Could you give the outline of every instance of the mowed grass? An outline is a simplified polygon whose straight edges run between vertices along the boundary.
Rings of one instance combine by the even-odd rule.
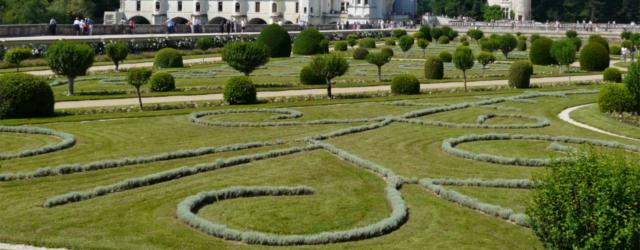
[[[379,176],[350,164],[323,150],[318,150],[269,159],[200,174],[53,208],[43,208],[42,204],[50,197],[74,191],[87,191],[96,187],[177,168],[215,161],[219,159],[305,145],[300,139],[362,124],[317,125],[253,128],[204,127],[189,122],[187,114],[172,111],[149,117],[153,112],[140,113],[138,118],[117,118],[120,114],[84,116],[87,121],[57,122],[57,117],[39,121],[38,126],[74,134],[79,142],[73,148],[39,156],[0,162],[0,173],[31,171],[41,167],[127,157],[145,156],[184,149],[261,141],[288,140],[282,145],[96,171],[10,182],[0,182],[0,241],[79,249],[253,249],[274,248],[228,242],[196,231],[175,218],[176,205],[193,194],[236,186],[311,186],[316,193],[308,196],[247,198],[228,200],[204,207],[199,214],[206,219],[240,230],[252,230],[280,234],[306,234],[349,229],[368,225],[388,217],[391,210],[384,194],[385,181]],[[565,98],[551,97],[536,98],[536,103],[506,102],[497,105],[517,108],[522,111],[500,111],[484,107],[470,108],[427,116],[421,119],[471,123],[480,115],[488,113],[520,113],[549,119],[552,126],[536,129],[459,129],[398,123],[374,130],[331,139],[327,142],[358,156],[381,165],[404,177],[433,178],[526,179],[543,171],[539,168],[505,166],[461,159],[442,152],[442,140],[469,134],[510,133],[564,135],[631,142],[602,135],[568,125],[557,118],[557,113],[566,107],[593,102],[596,94],[580,94]],[[416,185],[407,184],[400,190],[410,209],[409,221],[391,234],[367,240],[317,246],[285,247],[281,249],[539,249],[541,245],[530,230],[449,202]],[[329,105],[325,100],[290,108],[305,113],[302,118],[291,120],[310,121],[324,119],[353,119],[395,116],[412,111],[429,108],[424,106],[397,106],[386,103],[396,97]],[[452,187],[458,192],[522,212],[530,195],[528,190]],[[475,151],[490,150],[503,153],[519,152],[527,156],[546,155],[545,146],[506,141],[489,145],[474,143],[460,145]],[[478,101],[484,98],[516,95],[522,91],[443,95],[411,97],[413,102],[447,104]],[[47,137],[45,142],[38,136],[2,133],[0,139],[2,150],[33,148],[58,139]],[[231,121],[272,121],[271,114],[260,113],[205,117],[209,119]],[[505,119],[490,121],[494,123],[522,122]]]

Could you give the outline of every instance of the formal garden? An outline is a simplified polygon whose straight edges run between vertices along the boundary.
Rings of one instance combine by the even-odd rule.
[[[217,49],[212,40],[194,42],[204,55],[219,55],[219,62],[184,64],[185,52],[167,47],[154,53],[154,67],[137,67],[101,72],[87,72],[95,60],[95,51],[90,45],[64,42],[49,45],[43,59],[57,76],[46,78],[23,73],[0,74],[0,210],[0,242],[72,249],[264,249],[277,246],[289,249],[637,249],[640,245],[640,168],[640,129],[637,115],[640,110],[640,62],[624,68],[610,66],[612,42],[597,36],[583,40],[569,31],[563,40],[517,34],[486,36],[476,29],[462,35],[446,27],[379,33],[360,33],[342,37],[327,36],[310,29],[295,37],[273,25],[254,41],[232,41]],[[119,98],[138,97],[138,105],[112,108],[94,107],[66,110],[54,109],[55,101]],[[142,96],[214,94],[221,93],[225,100],[145,105]],[[259,98],[260,90],[326,89],[326,96]],[[125,43],[107,43],[104,52],[120,66],[132,49]],[[533,84],[532,77],[594,75],[598,80]],[[337,95],[334,88],[389,85],[389,91]],[[474,87],[469,81],[507,79],[508,86]],[[455,82],[453,89],[425,90],[424,84]],[[571,124],[569,120],[607,131],[613,135]],[[5,64],[15,54],[21,52],[14,48],[5,54]],[[558,114],[577,106],[568,118]]]

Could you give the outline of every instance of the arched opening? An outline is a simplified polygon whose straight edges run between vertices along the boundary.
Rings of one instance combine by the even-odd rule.
[[[249,23],[250,24],[266,24],[268,23],[264,20],[260,18],[254,18],[250,20]]]
[[[277,3],[273,3],[272,6],[272,13],[277,13],[278,9]]]
[[[150,21],[144,17],[142,16],[135,16],[129,19],[129,20],[134,22],[136,24],[150,24]]]
[[[212,19],[207,23],[212,24],[223,24],[227,22],[227,19],[223,17],[216,17]]]
[[[291,21],[286,21],[285,20],[284,24],[290,25],[294,23]]]
[[[174,23],[179,24],[186,24],[190,21],[188,19],[181,17],[176,17],[172,19],[171,19]]]

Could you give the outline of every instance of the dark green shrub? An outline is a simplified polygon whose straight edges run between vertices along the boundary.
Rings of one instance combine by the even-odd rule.
[[[385,45],[388,46],[396,46],[396,40],[394,38],[390,38],[385,40]]]
[[[580,38],[576,37],[574,38],[568,38],[568,40],[572,41],[576,49],[576,51],[580,51],[582,47],[582,40]]]
[[[452,41],[456,39],[459,35],[459,33],[457,31],[453,30],[449,32],[448,35],[449,39]]]
[[[640,113],[640,62],[635,62],[628,67],[628,72],[624,79],[625,84],[626,88],[629,92],[632,98],[632,106],[634,112]]]
[[[142,111],[143,107],[140,88],[144,85],[148,83],[150,78],[152,75],[152,70],[145,68],[130,68],[127,72],[127,83],[135,88],[139,101],[139,106]]]
[[[610,45],[609,51],[610,53],[610,55],[620,55],[621,53],[621,47],[618,45]]]
[[[529,39],[531,44],[540,38],[542,38],[541,35],[536,33],[537,34],[533,34],[529,37],[531,38]]]
[[[441,36],[442,37],[438,38],[438,44],[449,44],[450,42],[450,40],[448,36],[443,36],[445,35]]]
[[[349,34],[346,39],[348,44],[349,44],[350,47],[355,47],[353,46],[357,45],[358,40],[358,36],[354,34]]]
[[[621,83],[622,81],[622,72],[616,68],[610,67],[609,66],[603,73],[603,80],[606,81],[618,83]]]
[[[344,41],[337,41],[334,46],[334,50],[339,51],[347,51],[348,49],[348,43]]]
[[[530,88],[530,80],[533,73],[533,67],[531,63],[527,61],[519,61],[513,63],[510,68],[509,75],[509,86],[521,89]]]
[[[552,46],[550,52],[553,57],[557,63],[561,66],[566,66],[567,70],[569,70],[571,65],[576,61],[576,55],[577,51],[572,41],[566,39],[564,40],[555,41]]]
[[[594,42],[590,42],[583,48],[580,54],[580,60],[581,69],[587,71],[602,71],[607,68],[610,64],[609,54],[608,50],[599,43]]]
[[[448,63],[452,62],[452,59],[453,57],[451,53],[446,51],[442,51],[439,55],[439,58],[444,62]]]
[[[225,46],[222,52],[222,60],[228,64],[228,65],[236,70],[241,72],[248,76],[257,68],[267,63],[270,59],[268,49],[263,44],[254,42],[233,42],[225,45]]]
[[[55,102],[53,92],[50,86],[46,83],[44,79],[28,74],[5,74],[0,76],[0,119],[15,118],[40,117],[49,116],[54,115],[54,106]]]
[[[264,45],[268,48],[271,57],[275,58],[286,57],[290,57],[292,48],[291,42],[291,37],[286,29],[277,24],[273,24],[267,26],[263,28],[260,34],[257,38],[256,42],[260,43]]]
[[[169,73],[165,72],[158,72],[154,74],[153,74],[149,81],[150,83],[150,90],[153,92],[167,92],[172,91],[176,89],[174,77]]]
[[[462,46],[468,46],[466,47],[470,46],[470,43],[468,41],[464,41],[463,43],[462,41]]]
[[[431,41],[433,39],[432,36],[431,28],[428,26],[421,26],[419,30],[419,32],[420,32],[424,35],[424,39]]]
[[[407,31],[403,29],[396,29],[392,31],[392,36],[396,38],[399,38],[403,36],[407,35]]]
[[[328,53],[329,53],[330,49],[329,50],[330,42],[329,40],[325,38],[326,39],[321,40],[319,44],[320,50],[321,48],[321,53],[325,54]]]
[[[182,54],[178,50],[171,48],[166,48],[161,50],[155,55],[154,67],[159,68],[179,68],[184,67]]]
[[[633,99],[631,95],[624,85],[616,84],[610,84],[604,86],[600,91],[598,97],[598,103],[600,111],[604,113],[615,112],[626,112],[633,111]]]
[[[527,49],[527,38],[525,37],[519,37],[517,46],[517,50],[520,51],[526,51]]]
[[[421,32],[417,31],[419,32],[415,32],[412,36],[413,38],[417,40],[418,39],[424,39],[425,35]]]
[[[535,189],[532,201],[526,212],[530,217],[530,224],[533,231],[548,249],[640,249],[640,210],[638,206],[640,202],[640,166],[637,161],[626,159],[621,155],[610,156],[604,153],[596,153],[592,151],[577,154],[574,161],[559,161],[552,165],[546,174],[534,182]]]
[[[406,36],[403,36],[399,39],[398,46],[403,52],[406,52],[410,50],[413,46],[415,42],[414,38],[408,35],[404,35]]]
[[[378,81],[382,83],[382,75],[381,77],[382,71],[382,66],[383,66],[391,61],[391,57],[386,54],[382,52],[378,52],[380,53],[370,53],[367,57],[367,62],[376,66],[377,66],[378,72],[377,77],[378,75]]]
[[[107,44],[105,47],[105,52],[110,59],[111,59],[115,66],[115,70],[119,72],[119,64],[123,61],[128,57],[129,49],[128,43],[124,42],[114,42]]]
[[[306,67],[303,67],[300,73],[300,80],[301,84],[306,85],[321,85],[326,84],[325,79],[320,75],[313,71],[309,66],[304,66]]]
[[[481,50],[485,51],[492,52],[496,51],[499,47],[499,43],[497,39],[485,38],[483,38],[479,40],[479,45],[480,43]]]
[[[364,38],[360,40],[358,44],[360,48],[365,48],[367,49],[376,48],[376,41],[372,38]]]
[[[447,26],[443,26],[441,27],[442,35],[442,36],[446,36],[451,40],[453,40],[451,36],[450,35],[452,34],[453,30],[451,27]]]
[[[470,29],[469,31],[468,29],[467,35],[473,39],[477,42],[478,41],[484,37],[484,32],[482,30],[478,29]]]
[[[598,43],[602,45],[607,51],[607,55],[609,52],[609,44],[607,40],[601,36],[597,35],[593,35],[589,37],[588,43]]]
[[[498,39],[498,46],[500,50],[506,58],[508,58],[508,54],[516,48],[518,44],[518,41],[516,37],[508,33],[507,33],[503,35]]]
[[[495,56],[492,52],[482,51],[477,55],[477,59],[480,64],[483,65],[483,73],[486,68],[486,66],[493,63],[497,60]]]
[[[324,52],[324,48],[321,47],[321,41],[325,40],[325,37],[317,30],[313,28],[307,28],[301,32],[295,40],[293,46],[293,53],[300,55],[310,55],[319,54]]]
[[[393,78],[391,86],[391,93],[399,95],[409,95],[420,94],[420,83],[418,79],[413,75],[407,74],[403,74],[397,76]]]
[[[437,40],[438,39],[444,34],[441,28],[436,28],[438,27],[431,29],[431,35],[433,40]]]
[[[326,55],[313,57],[309,66],[311,70],[322,76],[325,80],[327,88],[327,95],[330,99],[333,98],[332,91],[332,80],[337,77],[344,75],[348,71],[349,67],[348,61],[339,55],[334,53]]]
[[[555,61],[552,56],[550,50],[553,44],[553,40],[545,37],[540,37],[533,42],[530,49],[529,56],[531,62],[535,65],[548,65],[555,64]]]
[[[14,49],[9,49],[4,55],[4,62],[12,64],[16,66],[16,71],[19,72],[20,70],[20,65],[23,61],[28,59],[32,57],[32,54],[31,49],[27,48],[12,48]]]
[[[232,105],[239,104],[251,104],[256,103],[257,99],[257,93],[256,88],[250,78],[246,77],[234,77],[229,79],[225,85],[224,90],[224,100],[228,103]]]
[[[578,33],[574,30],[568,30],[567,32],[566,30],[566,34],[565,32],[567,38],[574,38],[578,37]]]
[[[444,77],[444,66],[443,61],[439,58],[441,57],[428,57],[425,63],[425,68],[424,70],[426,79],[437,80],[443,79]]]
[[[366,58],[369,53],[369,52],[367,49],[363,48],[355,48],[357,49],[353,50],[353,59],[358,60],[362,60],[366,59]]]
[[[385,47],[381,49],[381,53],[390,58],[394,56],[394,52],[393,49]]]
[[[59,75],[66,76],[68,81],[68,95],[74,95],[74,81],[76,77],[86,75],[87,71],[93,64],[95,58],[95,54],[93,48],[86,44],[60,41],[52,44],[47,48],[46,59],[48,65],[55,74]]]
[[[631,37],[633,33],[629,31],[625,31],[621,33],[621,39],[624,40],[629,40]]]

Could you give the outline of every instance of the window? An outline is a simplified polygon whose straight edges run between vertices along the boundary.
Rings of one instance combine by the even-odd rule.
[[[156,11],[160,11],[160,6],[161,8],[160,4],[159,0],[158,2],[157,0],[155,3],[155,9]]]
[[[296,2],[295,5],[295,13],[299,13],[299,2]]]
[[[361,0],[357,0],[357,4],[361,4]]]
[[[260,12],[260,2],[255,2],[255,11],[256,13]]]
[[[306,14],[307,14],[307,7],[304,7],[303,9],[303,13]]]
[[[137,0],[139,1],[136,1],[136,11],[141,11],[141,1]]]
[[[367,5],[369,4],[369,1],[368,0],[364,0],[364,4]]]
[[[181,7],[183,7],[182,2],[183,1],[178,1],[177,5],[178,3],[178,11],[182,11],[183,8]]]
[[[278,12],[278,8],[277,3],[273,3],[272,6],[272,13],[276,13]]]
[[[201,7],[200,2],[196,2],[195,9],[196,12],[200,12],[201,11]]]
[[[235,12],[240,12],[241,7],[240,4],[241,3],[236,3],[235,6]]]
[[[218,12],[223,12],[223,2],[218,2]]]
[[[345,10],[345,2],[342,2],[341,5],[341,11],[344,12]]]
[[[310,13],[313,13],[314,11],[313,7],[310,8]]]

